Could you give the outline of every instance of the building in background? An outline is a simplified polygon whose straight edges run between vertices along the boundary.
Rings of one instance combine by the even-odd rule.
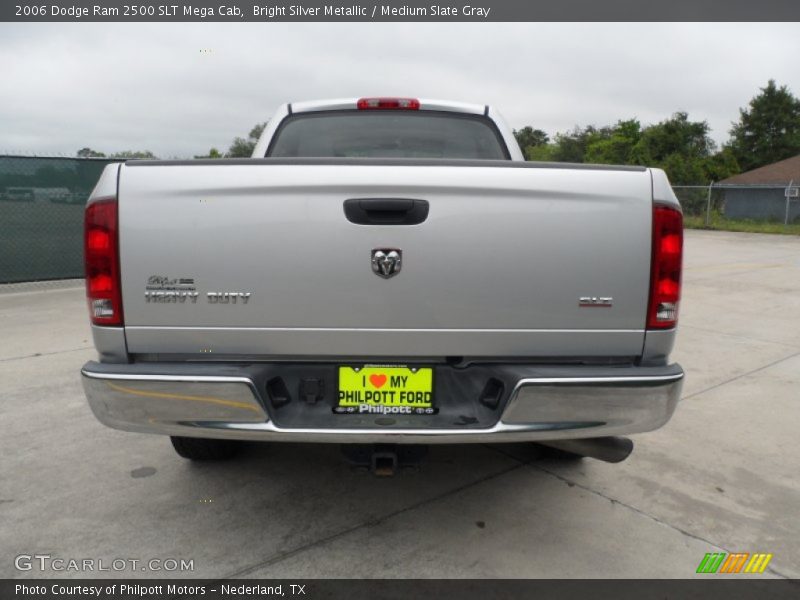
[[[800,186],[800,155],[727,178],[715,184],[724,189],[723,211],[726,217],[733,219],[773,220],[783,222],[787,214],[787,189],[791,188],[788,201],[788,223],[800,221],[800,199],[796,195]]]

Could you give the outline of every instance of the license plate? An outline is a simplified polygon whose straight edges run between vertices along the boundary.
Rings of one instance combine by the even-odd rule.
[[[436,410],[433,405],[433,369],[428,367],[413,367],[394,365],[368,365],[361,367],[339,366],[338,403],[334,410],[336,413],[365,414],[435,414]]]

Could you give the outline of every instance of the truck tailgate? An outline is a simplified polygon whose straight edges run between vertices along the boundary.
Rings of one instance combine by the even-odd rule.
[[[648,297],[651,248],[652,186],[648,170],[585,169],[380,163],[290,164],[266,160],[246,164],[128,163],[119,170],[120,247],[126,339],[130,353],[321,357],[503,357],[629,357],[641,355]],[[342,204],[351,199],[395,198],[425,200],[430,204],[427,219],[417,225],[358,225],[347,220]],[[373,273],[371,260],[374,249],[401,249],[402,270],[388,280]],[[611,305],[580,306],[581,297],[612,298]]]

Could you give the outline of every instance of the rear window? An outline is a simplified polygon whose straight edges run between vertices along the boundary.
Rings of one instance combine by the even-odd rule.
[[[345,157],[424,158],[465,159],[509,159],[508,152],[497,129],[489,119],[482,116],[440,112],[398,111],[343,111],[297,114],[286,118],[275,134],[266,155],[270,157]]]

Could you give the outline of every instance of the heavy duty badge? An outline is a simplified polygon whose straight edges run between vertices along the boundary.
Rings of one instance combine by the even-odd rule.
[[[145,297],[146,302],[151,303],[196,303],[199,295],[196,289],[194,278],[176,278],[160,275],[152,275],[147,279]]]

